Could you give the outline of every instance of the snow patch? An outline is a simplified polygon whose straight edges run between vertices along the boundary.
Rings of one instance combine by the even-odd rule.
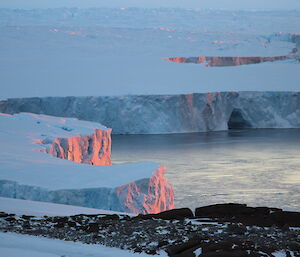
[[[199,248],[194,251],[195,257],[199,257],[202,253],[202,248]]]
[[[0,233],[0,251],[2,256],[18,257],[22,256],[23,257],[59,257],[63,256],[70,257],[99,257],[99,253],[103,257],[137,257],[135,256],[143,257],[150,256],[143,253],[139,254],[124,250],[119,250],[121,249],[107,247],[100,245],[83,244],[78,242],[70,242],[59,240],[18,234],[10,233]],[[164,253],[162,253],[158,256],[168,256]]]

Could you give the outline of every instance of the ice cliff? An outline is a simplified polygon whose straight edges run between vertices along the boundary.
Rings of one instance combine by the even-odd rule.
[[[165,58],[165,60],[178,63],[188,63],[199,64],[203,63],[207,66],[216,67],[231,66],[235,66],[251,64],[256,64],[266,62],[271,62],[292,59],[291,57],[287,56],[264,57],[232,57],[212,56],[202,56],[198,57],[173,57]]]
[[[287,60],[291,59],[292,60],[300,61],[300,35],[295,33],[276,33],[269,36],[264,36],[268,43],[275,39],[290,42],[295,44],[295,46],[290,53],[286,55],[276,56],[268,56],[264,57],[260,56],[250,56],[246,57],[236,56],[211,56],[189,57],[172,57],[164,58],[164,60],[177,63],[183,63],[204,64],[208,67],[238,66],[242,65],[253,64],[257,64],[265,62],[271,62]]]
[[[172,188],[164,177],[165,168],[155,163],[148,162],[114,165],[98,165],[102,164],[111,164],[110,153],[111,141],[110,134],[111,130],[97,123],[82,121],[75,119],[62,118],[26,113],[15,115],[0,114],[0,139],[1,143],[0,158],[0,196],[32,200],[67,204],[134,213],[154,213],[174,208],[174,196]],[[93,164],[95,165],[85,165],[80,163]]]
[[[103,96],[95,97],[60,97],[28,98],[10,99],[0,102],[0,112],[11,114],[21,112],[41,113],[55,116],[74,117],[83,120],[98,122],[113,129],[113,133],[117,134],[180,133],[225,130],[233,128],[296,128],[300,127],[300,92],[215,92],[213,93],[202,93],[175,95],[141,95],[117,96],[107,97]]]
[[[111,133],[111,129],[96,129],[92,135],[85,135],[75,136],[67,138],[56,138],[49,144],[48,139],[41,141],[41,144],[49,145],[49,147],[46,147],[44,151],[52,155],[52,156],[76,162],[89,164],[94,165],[111,165],[111,139],[110,135]]]

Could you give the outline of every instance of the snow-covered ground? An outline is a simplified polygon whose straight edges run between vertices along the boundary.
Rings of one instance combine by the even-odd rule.
[[[42,216],[68,216],[82,214],[118,214],[133,215],[133,214],[111,211],[99,209],[82,207],[78,206],[59,204],[43,202],[26,200],[10,198],[0,197],[0,211],[8,213],[13,213],[19,215]]]
[[[70,242],[59,240],[18,234],[10,233],[4,233],[0,232],[0,257],[61,257],[63,256],[68,257],[145,257],[149,255],[143,253],[139,254],[115,248],[111,248],[100,245],[83,244],[78,242]],[[167,253],[161,253],[160,256],[167,256]]]

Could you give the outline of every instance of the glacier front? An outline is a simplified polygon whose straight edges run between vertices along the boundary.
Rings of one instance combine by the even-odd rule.
[[[0,140],[1,144],[0,161],[0,196],[14,198],[74,205],[132,213],[155,213],[174,208],[174,192],[164,176],[165,167],[153,162],[144,162],[128,164],[111,165],[110,151],[111,143],[110,134],[111,130],[97,123],[82,121],[72,119],[25,113],[10,115],[0,113]]]
[[[85,97],[69,97],[17,98],[0,101],[0,112],[11,114],[22,112],[27,112],[57,116],[62,117],[73,117],[83,120],[98,122],[113,129],[113,133],[118,134],[148,134],[171,133],[182,133],[212,131],[225,130],[235,128],[300,128],[300,92],[215,92],[213,93],[201,93],[174,95],[141,95]]]

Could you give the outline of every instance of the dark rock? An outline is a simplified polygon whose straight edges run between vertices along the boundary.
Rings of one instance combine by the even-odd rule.
[[[23,224],[23,228],[26,229],[31,229],[31,225],[30,225],[29,221],[26,220]]]
[[[71,221],[68,221],[67,223],[69,227],[76,227],[77,226],[75,222]]]
[[[290,230],[290,228],[288,224],[285,224],[282,228],[283,232],[284,230],[285,232]]]
[[[225,242],[221,242],[208,244],[203,245],[203,250],[202,248],[203,253],[215,252],[220,251],[228,251],[232,250],[232,248],[233,244],[231,242],[223,241]]]
[[[239,222],[247,225],[266,226],[271,227],[269,226],[275,225],[281,227],[285,225],[290,226],[300,227],[300,213],[296,212],[292,212],[282,211],[282,209],[275,208],[261,207],[248,207],[244,204],[238,204],[231,203],[227,204],[219,204],[197,208],[195,211],[195,216],[199,218],[217,218],[223,221]]]
[[[134,247],[134,252],[137,253],[142,253],[143,252],[142,249],[141,249],[137,247],[135,249]]]
[[[122,216],[122,220],[127,220],[127,221],[131,219],[131,217],[127,215],[122,215],[121,218]]]
[[[174,255],[168,255],[171,257],[195,257],[195,255],[194,251],[202,247],[196,246],[191,248],[190,248],[182,252],[178,253]],[[204,255],[200,255],[201,257]]]
[[[67,223],[68,221],[68,217],[54,217],[53,220],[53,222],[62,223]]]
[[[118,215],[114,214],[112,215],[108,215],[101,217],[101,220],[119,220],[120,219]]]
[[[218,218],[229,217],[233,217],[237,215],[239,213],[244,212],[248,214],[252,213],[252,210],[247,208],[246,204],[240,204],[231,203],[227,204],[219,204],[207,206],[196,208],[195,212],[195,216],[198,217],[213,217]]]
[[[161,241],[159,241],[158,244],[159,249],[160,247],[165,246],[169,244],[169,242],[165,240]]]
[[[193,248],[199,246],[202,242],[202,240],[200,239],[192,239],[187,242],[177,245],[170,246],[166,251],[167,252],[169,256],[173,256],[173,255],[181,253],[191,248]]]
[[[13,222],[17,220],[13,217],[9,216],[4,219],[9,222]]]
[[[232,250],[228,251],[221,250],[214,252],[210,252],[202,254],[201,257],[250,257],[261,257],[261,255],[259,254],[254,254],[252,253],[248,254],[248,252],[240,250]]]
[[[250,257],[248,256],[255,257],[261,257],[261,255],[254,253],[248,253],[247,250],[243,250],[238,248],[233,249],[233,245],[232,242],[225,241],[221,242],[204,243],[200,241],[194,240],[196,241],[190,241],[181,245],[179,245],[175,248],[174,246],[169,248],[167,251],[169,256],[172,257],[195,257],[195,251],[200,248],[202,252],[200,256],[203,257]]]
[[[182,220],[186,218],[193,218],[194,216],[193,212],[188,208],[183,208],[179,209],[174,209],[166,211],[156,214],[139,215],[133,219],[140,219],[145,220],[150,219],[154,219],[173,220]]]
[[[246,225],[245,227],[243,224],[239,224],[233,223],[235,224],[229,224],[227,227],[226,231],[230,232],[234,234],[241,235],[245,234],[247,231]]]
[[[59,222],[53,226],[56,228],[63,228],[65,225],[65,223],[61,222]]]
[[[0,212],[0,218],[8,217],[9,215],[8,214],[4,212]]]
[[[290,250],[295,251],[300,251],[300,243],[295,241],[292,241],[288,243],[288,246]]]
[[[54,225],[56,228],[63,228],[65,225],[66,224],[68,223],[68,217],[54,217],[53,219],[53,223],[54,222],[58,223]]]
[[[152,255],[156,255],[157,254],[156,250],[152,249],[150,249],[146,251],[147,254]]]
[[[22,214],[21,218],[28,220],[34,217],[35,216],[23,215]]]
[[[281,212],[276,212],[272,213],[269,215],[271,220],[275,223],[274,224],[282,225],[283,226],[287,224],[287,225],[295,227],[300,227],[300,212],[293,212],[283,211]]]
[[[99,231],[99,225],[96,223],[90,223],[88,226],[87,231],[91,233],[98,233]]]

